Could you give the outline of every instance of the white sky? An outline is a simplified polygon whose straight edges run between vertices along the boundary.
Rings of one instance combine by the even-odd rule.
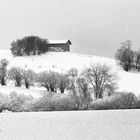
[[[96,55],[103,56],[113,57],[116,50],[120,46],[120,42],[124,41],[128,39],[132,40],[133,45],[134,49],[140,48],[140,0],[0,0],[0,49],[9,49],[12,41],[27,35],[37,35],[44,38],[53,39],[70,39],[73,44],[72,50],[74,52],[86,54],[92,54]]]

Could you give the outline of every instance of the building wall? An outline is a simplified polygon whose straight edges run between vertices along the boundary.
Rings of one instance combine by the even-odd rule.
[[[52,48],[54,48],[55,51],[55,48],[60,48],[62,51],[70,51],[70,44],[69,43],[66,43],[66,44],[51,44],[49,45],[49,51],[52,51],[53,49]],[[56,50],[57,50],[57,49]],[[59,50],[59,49],[58,49]]]

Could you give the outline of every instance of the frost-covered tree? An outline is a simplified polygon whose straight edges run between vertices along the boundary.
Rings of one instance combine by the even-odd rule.
[[[7,67],[9,62],[7,61],[9,60],[3,59],[0,61],[0,81],[1,85],[6,85],[6,81]]]
[[[8,70],[8,72],[7,76],[8,80],[10,80],[14,81],[16,87],[20,87],[22,85],[23,79],[23,70],[21,68],[17,67],[12,67],[12,68]]]
[[[58,73],[51,71],[47,72],[47,71],[43,72],[42,72],[38,74],[37,78],[37,82],[39,85],[40,86],[44,87],[49,91],[56,92],[57,88],[57,77]]]
[[[71,68],[70,71],[69,69],[67,73],[69,77],[73,77],[74,78],[78,76],[78,70],[75,68]]]
[[[112,90],[114,89],[115,90],[117,86],[117,79],[118,79],[115,73],[113,73],[110,71],[110,67],[109,67],[105,65],[97,64],[93,64],[91,65],[87,68],[84,70],[83,75],[88,83],[92,86],[94,90],[95,96],[96,99],[101,98],[103,98],[103,93],[106,91],[111,90],[113,92]]]
[[[116,59],[123,68],[126,72],[127,71],[131,70],[131,69],[133,65],[134,57],[134,53],[131,47],[131,41],[127,40],[126,42],[122,42],[121,45],[122,45],[120,49],[118,49],[115,55],[115,57]]]
[[[68,75],[64,74],[58,74],[57,79],[58,88],[60,89],[61,93],[64,93],[65,89],[68,88],[70,82],[70,78],[69,80]]]
[[[134,54],[134,63],[136,70],[138,70],[139,72],[140,68],[140,49],[139,51],[135,51]]]
[[[79,79],[78,77],[76,81],[78,89],[78,93],[80,100],[80,104],[81,102],[82,109],[88,109],[89,106],[92,100],[91,94],[89,90],[89,86],[85,79],[86,78],[81,77]]]
[[[39,86],[44,87],[49,91],[50,90],[49,86],[48,77],[48,72],[46,71],[42,72],[40,72],[37,76],[36,82],[37,82]]]
[[[27,89],[31,86],[34,85],[35,80],[36,76],[35,72],[29,69],[27,70],[23,70],[23,82],[25,86]]]

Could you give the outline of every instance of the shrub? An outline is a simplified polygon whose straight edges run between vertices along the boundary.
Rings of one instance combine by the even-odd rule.
[[[51,92],[44,92],[42,95],[42,97],[35,101],[34,101],[30,107],[30,110],[33,111],[53,111],[54,109],[52,107],[52,101],[51,101],[54,94]]]
[[[140,99],[138,99],[133,106],[134,109],[140,109]]]
[[[107,97],[103,99],[99,99],[95,101],[91,104],[90,108],[94,110],[105,110],[110,109],[114,109],[117,107],[113,104],[115,103],[110,99],[112,97]]]
[[[126,93],[122,92],[124,93],[116,93],[116,94],[109,97],[107,97],[103,99],[99,99],[93,102],[91,106],[91,109],[99,110],[110,109],[129,109],[133,108],[137,101],[137,100],[136,96],[132,93]]]
[[[52,100],[52,106],[55,111],[68,111],[75,110],[75,107],[73,99],[69,96],[67,95],[61,95],[58,97],[54,97]]]
[[[31,96],[27,96],[23,94],[17,94],[16,92],[12,92],[9,96],[8,99],[9,97],[8,106],[8,110],[9,110],[13,112],[30,111],[28,110],[30,110],[29,105],[30,102],[30,105],[33,100],[33,97]]]
[[[133,107],[137,100],[136,96],[132,93],[131,92],[125,93],[126,92],[121,92],[119,93],[114,96],[114,100],[116,107],[116,108],[121,109],[131,109]]]
[[[0,94],[0,112],[4,111],[2,110],[7,110],[8,108],[8,103],[9,101],[8,96],[1,93]]]
[[[75,108],[74,109],[74,104],[72,98],[69,97],[71,96],[56,94],[57,93],[48,92],[46,93],[44,93],[42,97],[37,100],[32,104],[30,109],[33,111],[65,111],[74,110]]]

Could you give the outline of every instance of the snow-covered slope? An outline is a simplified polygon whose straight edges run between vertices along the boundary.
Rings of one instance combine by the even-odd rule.
[[[72,53],[68,52],[51,52],[44,54],[40,56],[35,56],[17,57],[13,57],[10,52],[10,51],[1,50],[0,53],[0,59],[5,58],[9,60],[9,64],[8,68],[12,67],[13,66],[20,67],[26,69],[32,69],[37,73],[41,71],[51,70],[59,72],[65,72],[70,69],[72,68],[76,68],[80,71],[89,65],[89,64],[96,63],[106,64],[106,65],[110,66],[113,72],[116,72],[119,77],[119,81],[118,83],[119,89],[117,90],[121,91],[124,91],[133,92],[137,95],[140,94],[140,88],[139,84],[140,80],[140,73],[136,73],[126,72],[121,69],[120,66],[119,67],[114,59],[96,56],[85,55]]]
[[[1,113],[0,118],[0,140],[138,140],[140,139],[140,135],[139,131],[140,127],[139,123],[140,121],[140,110],[134,110],[130,109],[132,110],[122,110],[88,111],[62,111],[58,112],[54,111],[50,112],[34,112],[15,113]]]
[[[10,93],[15,92],[19,94],[23,94],[27,96],[29,96],[29,95],[35,98],[37,98],[41,97],[41,95],[43,92],[43,90],[28,89],[18,87],[14,87],[8,86],[9,87],[5,86],[1,86],[0,89],[0,93],[7,95],[10,95]]]

